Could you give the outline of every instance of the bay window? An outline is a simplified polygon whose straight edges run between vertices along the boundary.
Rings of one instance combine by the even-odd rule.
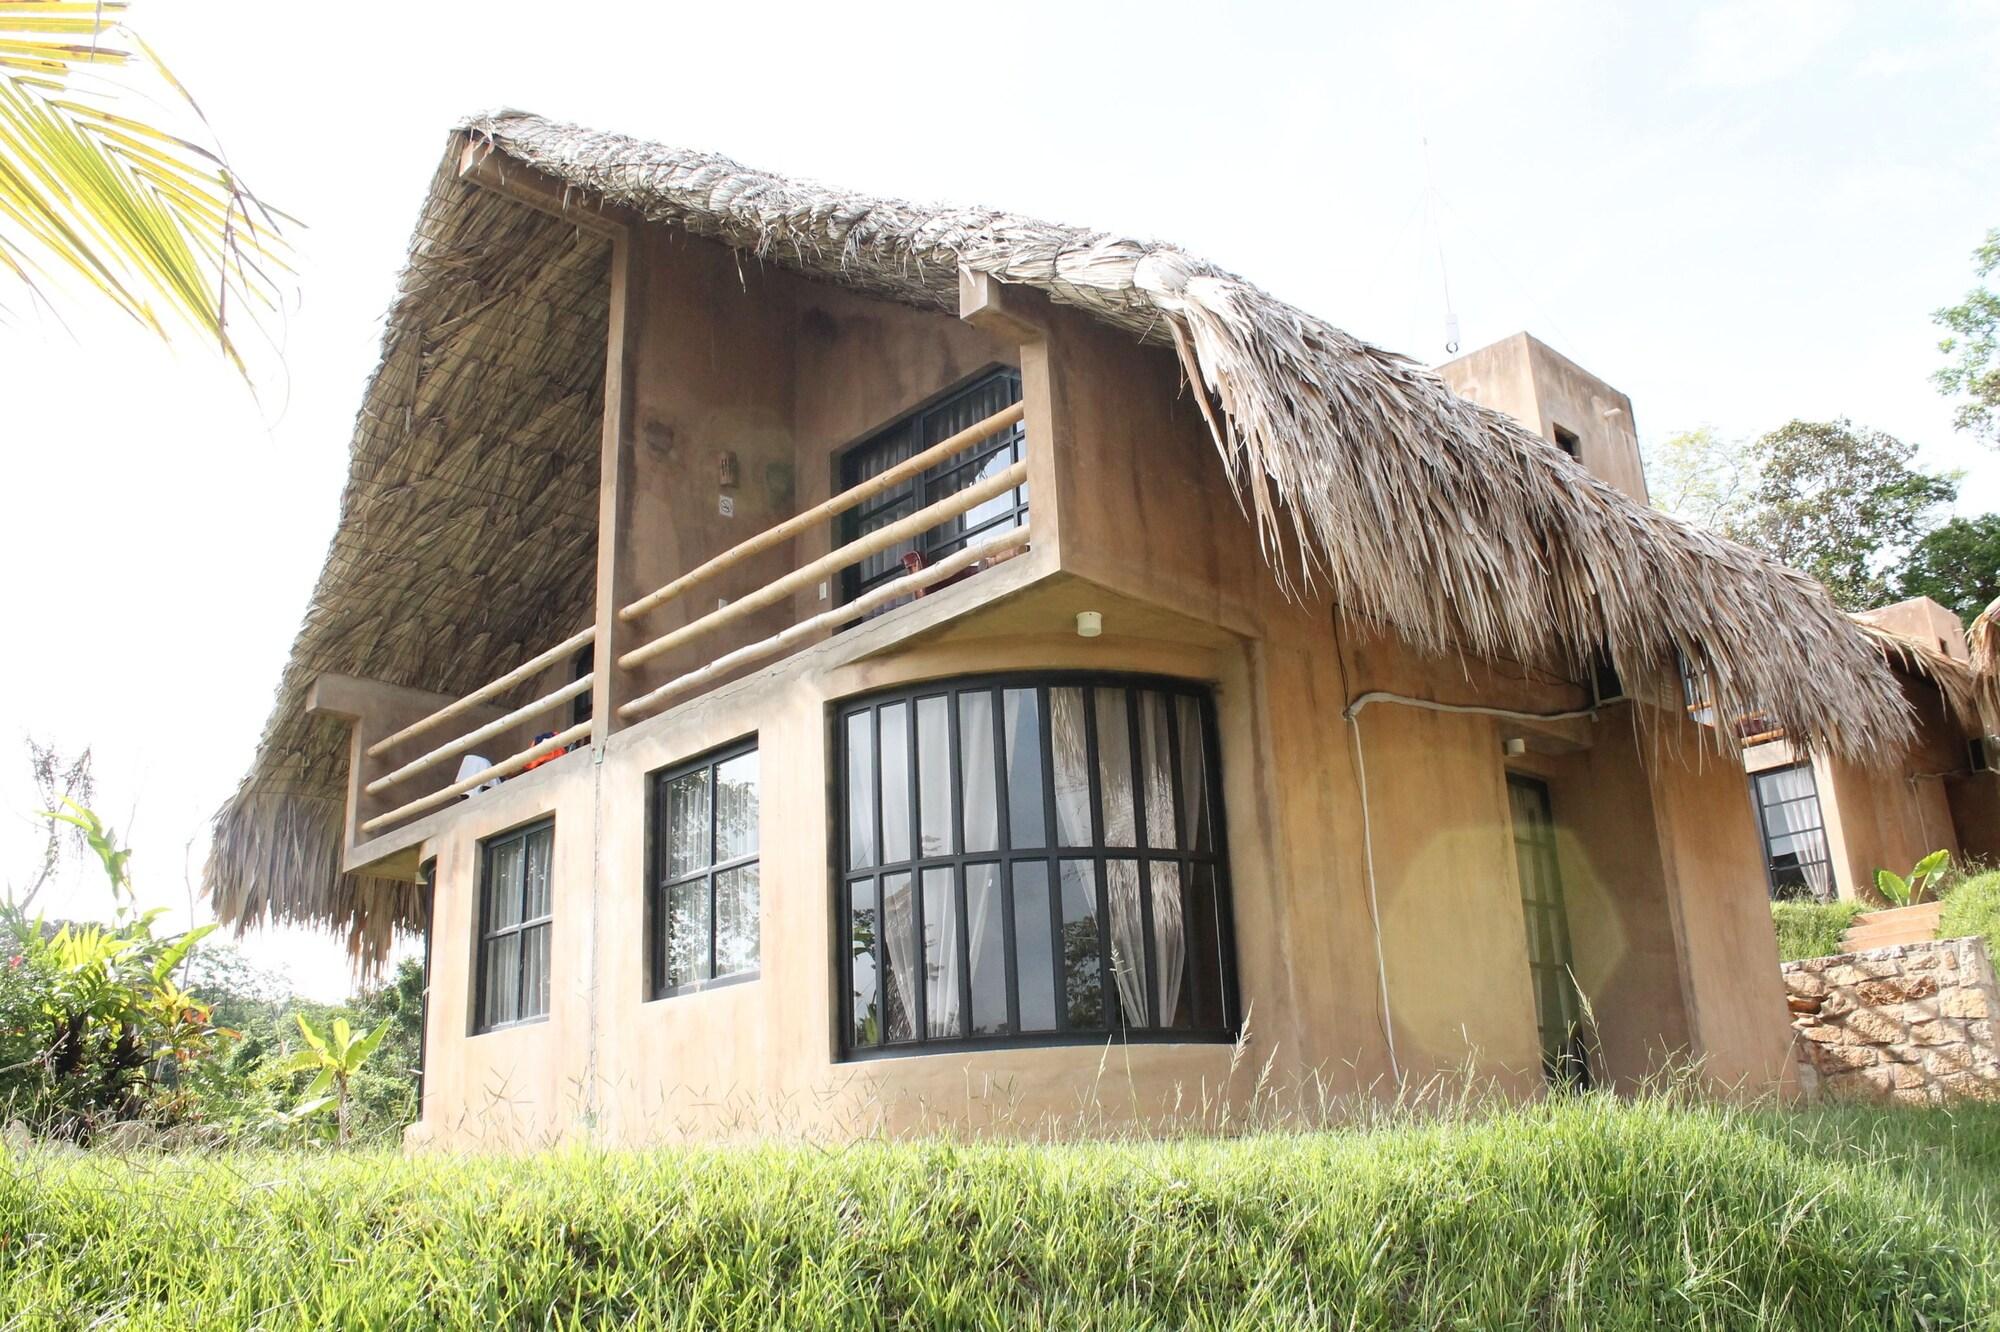
[[[1108,676],[1006,676],[926,685],[843,704],[836,718],[842,1047],[856,1056],[908,1047],[1001,1042],[1228,1039],[1236,1029],[1233,965],[1212,705],[1204,690],[1176,681]]]

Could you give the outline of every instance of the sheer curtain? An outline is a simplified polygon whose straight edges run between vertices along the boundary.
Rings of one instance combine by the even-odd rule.
[[[917,1034],[914,1029],[918,977],[922,974],[923,961],[918,942],[915,900],[908,872],[883,876],[882,910],[892,995],[899,1009],[888,1014],[887,1035],[890,1040],[911,1039]]]

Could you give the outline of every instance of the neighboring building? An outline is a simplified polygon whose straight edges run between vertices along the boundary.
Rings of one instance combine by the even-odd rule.
[[[1811,582],[1646,508],[1499,413],[1178,249],[981,210],[942,210],[830,191],[696,154],[506,113],[456,131],[426,204],[358,422],[341,523],[251,771],[219,817],[205,884],[224,919],[326,922],[375,960],[396,928],[427,929],[431,974],[424,1112],[410,1140],[459,1144],[962,1125],[1024,1131],[1215,1114],[1259,1081],[1359,1094],[1468,1067],[1525,1093],[1553,1075],[1630,1087],[1681,1053],[1733,1088],[1782,1085],[1792,1065],[1753,816],[1731,735],[1690,721],[1680,695],[1683,657],[1817,746],[1859,760],[1907,741],[1896,677]],[[1584,459],[1627,408],[1571,420]]]
[[[1796,746],[1757,709],[1732,714],[1750,779],[1770,893],[1775,897],[1850,898],[1872,890],[1876,868],[1903,871],[1937,848],[1985,862],[2000,858],[2000,774],[1981,739],[2000,727],[1982,717],[1966,637],[1955,615],[1929,598],[1916,598],[1856,616],[1861,634],[1881,650],[1895,673],[1915,726],[1912,740],[1891,754],[1850,755]],[[1590,471],[1643,502],[1647,495],[1629,398],[1524,332],[1439,366],[1439,375],[1457,392],[1512,416],[1582,461]],[[1701,720],[1714,721],[1701,684],[1690,682],[1689,710]]]

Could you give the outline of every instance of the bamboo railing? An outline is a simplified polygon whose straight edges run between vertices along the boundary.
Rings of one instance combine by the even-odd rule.
[[[1027,482],[1024,461],[860,537],[740,597],[620,655],[615,666],[629,671],[675,648],[730,625],[868,557],[915,537]],[[642,716],[672,698],[869,613],[995,559],[1017,552],[1029,544],[1030,526],[1024,523],[884,584],[846,604],[801,621],[780,632],[724,654],[619,706],[621,721]],[[743,541],[616,612],[620,622],[631,623],[698,586],[1021,423],[1025,408],[1018,402],[846,490]],[[372,797],[590,691],[598,674],[594,670],[371,780],[362,789]],[[595,641],[595,628],[582,630],[491,682],[367,747],[365,755],[375,759],[495,698]],[[591,733],[591,724],[579,723],[470,776],[362,822],[360,832],[370,833],[413,818],[493,781],[508,777]]]
[[[491,721],[442,744],[363,786],[366,795],[377,795],[532,719],[550,712],[593,688],[596,676],[595,669]],[[379,757],[393,748],[461,716],[484,702],[502,694],[594,642],[595,626],[569,637],[485,685],[368,746],[366,756]],[[587,721],[493,764],[471,778],[458,782],[363,822],[360,831],[369,832],[409,819],[487,782],[520,771],[531,762],[589,734],[591,726]]]

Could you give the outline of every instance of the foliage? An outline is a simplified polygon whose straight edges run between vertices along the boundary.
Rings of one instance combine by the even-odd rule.
[[[54,809],[64,805],[87,806],[94,799],[95,791],[91,749],[86,748],[73,757],[65,757],[53,743],[36,741],[32,736],[26,739],[31,776],[40,809]],[[20,911],[28,911],[44,886],[56,876],[69,852],[82,846],[82,836],[73,827],[66,833],[65,824],[52,819],[44,821],[42,848],[38,864],[22,889],[9,882],[6,901]]]
[[[1939,879],[1950,871],[1950,852],[1941,849],[1925,855],[1916,863],[1907,878],[1885,869],[1878,869],[1875,875],[1876,889],[1892,906],[1901,907],[1934,900]]]
[[[41,297],[43,280],[60,274],[165,337],[169,319],[187,324],[214,340],[241,367],[229,317],[242,305],[273,305],[284,254],[276,216],[249,192],[215,146],[192,97],[141,38],[123,23],[124,0],[69,4],[54,0],[0,0],[0,268]]]
[[[1811,901],[1780,901],[1770,904],[1777,938],[1779,960],[1783,962],[1837,955],[1843,951],[1842,936],[1865,907],[1858,903],[1845,901],[1823,903]]]
[[[387,1020],[357,1040],[347,1018],[335,1018],[324,1033],[316,1032],[303,1014],[298,1014],[295,1021],[307,1045],[274,1066],[278,1073],[312,1073],[312,1080],[302,1091],[303,1100],[288,1113],[293,1118],[302,1118],[332,1105],[336,1109],[337,1143],[345,1147],[349,1141],[349,1107],[351,1083],[391,1029]]]
[[[1989,955],[2000,961],[2000,871],[1990,871],[1966,878],[1951,889],[1944,899],[1940,920],[1940,938],[1983,937],[1987,942]]]
[[[1992,1200],[1977,1144],[2000,1137],[2000,1109],[1887,1112],[1786,1113],[1585,1095],[1309,1134],[1065,1145],[866,1142],[845,1150],[775,1145],[500,1158],[225,1155],[86,1161],[29,1155],[0,1163],[0,1230],[21,1239],[0,1254],[16,1328],[368,1327],[903,1328],[1039,1327],[1958,1328],[1983,1318],[2000,1295]]]
[[[68,811],[45,816],[76,827],[105,870],[114,901],[113,924],[50,924],[9,907],[2,922],[12,939],[5,965],[12,974],[0,997],[0,1091],[10,1112],[45,1134],[86,1140],[108,1122],[136,1118],[147,1109],[155,1087],[172,1086],[185,1066],[210,1054],[218,1036],[207,1007],[181,987],[173,974],[212,925],[172,938],[155,937],[154,926],[161,912],[137,909],[128,872],[130,853],[92,811],[71,801]]]
[[[1949,332],[1938,347],[1952,361],[1932,376],[1943,394],[1964,398],[1955,413],[1954,425],[1989,443],[2000,444],[2000,294],[1982,281],[2000,269],[2000,228],[1994,228],[1973,252],[1976,277],[1981,280],[1959,304],[1935,311],[1933,319]]]
[[[1645,448],[1644,465],[1647,486],[1654,506],[1696,525],[1720,531],[1732,530],[1741,524],[1749,510],[1751,493],[1757,481],[1757,456],[1740,441],[1724,441],[1711,426],[1677,434]]]
[[[1759,477],[1752,491],[1750,512],[1729,534],[1819,579],[1842,607],[1856,612],[1890,600],[1890,584],[1885,573],[1921,536],[1932,511],[1956,496],[1955,479],[1925,472],[1910,465],[1916,448],[1883,432],[1860,428],[1843,419],[1832,422],[1793,421],[1755,441]]]
[[[1978,614],[2000,597],[2000,512],[1972,518],[1956,518],[1926,533],[1912,548],[1909,557],[1897,574],[1897,592],[1900,597],[1929,596],[1955,613],[1969,627]]]

